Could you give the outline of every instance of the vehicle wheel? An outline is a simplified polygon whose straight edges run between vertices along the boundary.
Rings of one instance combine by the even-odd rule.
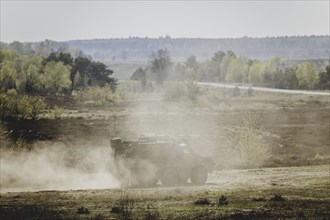
[[[186,170],[181,170],[183,171],[179,172],[177,183],[180,184],[186,184],[189,178],[189,169],[188,171]]]
[[[160,177],[161,183],[165,186],[172,186],[176,185],[178,181],[178,177],[177,172],[175,168],[170,167],[163,169],[163,170],[161,174],[161,179]]]
[[[194,168],[193,167],[190,178],[192,183],[196,185],[201,185],[205,183],[207,179],[208,175],[207,169],[206,168],[202,166],[199,166]]]
[[[149,187],[153,187],[157,184],[158,180],[158,177],[153,173],[144,173],[140,171],[137,171],[134,176],[134,177],[131,182],[133,187],[140,187],[144,188]]]

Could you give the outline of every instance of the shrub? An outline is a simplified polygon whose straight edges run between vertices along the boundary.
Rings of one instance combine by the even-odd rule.
[[[7,91],[7,94],[10,96],[16,96],[17,95],[17,91],[15,89],[11,89]]]
[[[166,83],[164,92],[164,96],[165,100],[170,101],[177,101],[184,97],[185,95],[184,84],[183,84],[179,82],[174,82],[176,83]]]
[[[186,89],[186,93],[187,97],[191,100],[196,100],[197,98],[201,93],[200,87],[198,85],[195,81],[190,81],[192,80],[185,82]]]
[[[18,114],[24,119],[35,119],[39,116],[38,115],[45,111],[47,106],[43,98],[35,96],[23,96],[18,100],[17,105]]]
[[[147,205],[146,211],[144,217],[145,220],[155,220],[160,218],[160,215],[157,209],[151,205]]]
[[[210,203],[210,201],[206,198],[201,198],[197,200],[193,203],[196,205],[209,205]]]
[[[11,150],[16,151],[20,151],[28,149],[27,141],[23,138],[18,138],[14,145],[12,145]]]
[[[312,160],[317,161],[321,161],[326,159],[327,158],[323,155],[317,152],[313,158],[312,159]]]
[[[218,205],[223,206],[224,205],[228,205],[228,203],[227,198],[223,195],[221,195],[218,201]]]
[[[111,87],[107,85],[107,86],[102,87],[98,86],[87,88],[89,89],[83,90],[77,91],[77,92],[76,96],[79,101],[83,103],[89,102],[93,103],[97,105],[102,105],[106,103],[107,102],[113,102],[114,100],[113,91],[112,93]]]
[[[113,208],[112,206],[111,212],[114,213],[118,214],[119,218],[124,220],[128,220],[133,219],[133,210],[135,206],[135,200],[132,199],[128,194],[124,193],[120,196],[122,197],[117,201],[115,206]]]
[[[78,208],[77,211],[78,214],[90,214],[90,213],[89,209],[82,206]]]
[[[248,168],[255,167],[260,167],[263,163],[265,161],[269,159],[271,155],[269,146],[265,143],[261,134],[261,129],[256,128],[258,116],[253,114],[248,113],[241,124],[238,128],[231,141],[231,144],[234,150],[238,152],[241,162],[243,166]]]
[[[4,121],[4,119],[11,115],[13,115],[15,113],[16,105],[15,98],[11,97],[10,96],[3,93],[1,93],[0,96],[0,117],[1,121]]]
[[[48,115],[49,115],[49,118],[54,119],[59,119],[61,118],[64,111],[64,108],[60,107],[59,107],[55,105],[53,109],[51,109]]]
[[[5,124],[6,123],[4,123],[0,121],[0,141],[1,145],[0,147],[8,147],[9,145],[8,135],[7,128]]]
[[[136,82],[124,82],[126,83],[121,83],[118,85],[114,95],[115,95],[115,100],[118,102],[122,101],[126,101],[134,99],[140,91],[140,87],[138,83]]]

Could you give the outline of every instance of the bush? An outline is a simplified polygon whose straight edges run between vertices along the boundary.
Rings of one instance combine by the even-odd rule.
[[[206,198],[201,198],[197,200],[193,203],[196,205],[209,205],[210,203],[210,201]]]
[[[187,97],[191,100],[196,100],[197,98],[201,93],[200,87],[198,85],[195,81],[190,81],[192,80],[185,82],[186,89],[186,93]]]
[[[127,82],[123,83],[120,83],[117,87],[116,91],[115,92],[115,100],[118,102],[122,101],[126,101],[134,99],[140,91],[140,88],[139,83],[135,82]]]
[[[265,161],[269,159],[271,155],[269,146],[264,142],[261,134],[261,130],[256,128],[258,116],[253,114],[248,113],[245,118],[241,124],[236,130],[237,130],[232,139],[231,144],[234,150],[238,152],[241,162],[243,167],[249,168],[256,167],[260,167],[263,163]]]
[[[0,95],[0,118],[2,122],[3,120],[9,116],[14,114],[16,109],[16,102],[15,98],[9,96],[9,95],[2,93]]]
[[[10,149],[13,151],[21,151],[26,150],[28,149],[28,145],[26,140],[23,138],[18,138],[14,145],[12,145]]]
[[[114,100],[114,96],[110,86],[105,86],[103,87],[97,86],[93,87],[91,87],[85,90],[81,90],[77,92],[76,96],[79,101],[83,103],[91,102],[97,105],[102,105],[108,102],[113,102]]]
[[[0,139],[1,147],[0,145],[1,149],[3,147],[8,147],[10,143],[8,139],[8,133],[7,128],[5,124],[6,123],[4,123],[0,121]]]
[[[53,109],[51,109],[48,115],[50,119],[60,119],[64,111],[64,108],[60,107],[59,107],[55,105]]]
[[[166,83],[165,87],[164,96],[165,100],[170,101],[177,101],[184,97],[185,95],[184,84],[177,82],[173,83]]]
[[[122,197],[117,201],[115,206],[113,208],[112,206],[111,212],[114,213],[118,214],[119,218],[124,220],[128,220],[133,219],[133,210],[135,206],[135,200],[132,199],[128,194],[124,193],[120,196]]]
[[[82,206],[78,208],[77,211],[78,214],[90,214],[90,213],[89,209]]]
[[[151,205],[147,205],[146,211],[144,217],[145,220],[155,220],[160,218],[160,214],[156,208]]]
[[[218,201],[218,205],[222,206],[227,205],[228,205],[228,203],[227,198],[223,195],[221,195]]]
[[[19,115],[24,119],[35,119],[39,116],[38,115],[45,111],[47,106],[45,102],[44,98],[35,96],[24,96],[20,98],[17,103],[17,110]]]

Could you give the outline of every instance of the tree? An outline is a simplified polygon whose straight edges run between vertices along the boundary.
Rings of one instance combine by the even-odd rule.
[[[71,90],[75,89],[73,87],[73,86],[85,88],[87,85],[88,76],[89,72],[89,67],[91,63],[91,62],[88,58],[82,57],[77,57],[74,61],[74,63],[70,73],[70,78],[72,87]],[[77,72],[79,72],[82,83],[82,85],[77,84],[74,80],[75,80]]]
[[[5,61],[7,62],[1,63],[0,74],[0,86],[1,90],[6,91],[10,89],[15,89],[16,87],[16,85],[17,71],[16,71],[14,63],[10,61]]]
[[[62,62],[55,63],[57,62],[52,61],[48,63],[47,63],[45,67],[44,72],[42,76],[42,80],[46,91],[52,94],[56,94],[65,92],[69,89],[71,84],[70,77],[70,69],[67,65],[66,67]]]
[[[112,90],[114,91],[116,87],[116,83],[115,79],[110,77],[111,76],[113,72],[112,70],[107,68],[107,67],[104,63],[91,61],[91,60],[85,57],[77,57],[74,61],[70,74],[70,79],[72,83],[71,90],[71,92],[74,88],[78,88],[82,87],[84,90],[86,86],[92,86],[97,85],[102,87],[106,85],[106,84],[110,85]],[[80,75],[80,80],[76,82],[77,77],[76,76],[78,72]]]
[[[32,51],[31,44],[29,43],[22,43],[18,41],[13,41],[13,42],[9,44],[9,48],[15,51],[19,54],[24,56],[33,54],[33,49]]]
[[[321,89],[325,89],[330,90],[330,65],[329,65],[327,66],[326,67],[326,71],[324,72],[320,72],[319,75],[319,88]]]
[[[112,75],[113,71],[107,68],[107,67],[104,63],[98,62],[91,62],[89,66],[89,69],[90,77],[88,81],[88,84],[89,86],[98,85],[102,87],[108,84],[110,85],[113,91],[114,91],[115,87],[115,81],[114,79],[110,77]]]
[[[229,72],[229,67],[231,63],[231,61],[232,63],[234,59],[235,61],[235,56],[231,56],[227,54],[228,55],[225,55],[222,59],[222,61],[220,65],[219,63],[220,67],[221,77],[221,81],[227,80],[227,76]]]
[[[30,92],[35,92],[40,91],[40,90],[42,87],[40,77],[40,73],[39,75],[38,68],[34,65],[30,65],[26,73],[26,80],[25,87],[25,91],[29,93]]]
[[[208,68],[208,63],[210,62],[206,61],[205,62],[199,63],[199,66],[196,78],[197,78],[198,81],[205,81],[207,80]]]
[[[251,67],[249,69],[249,73],[248,75],[249,79],[249,83],[258,83],[262,82],[265,71],[265,66],[263,62],[256,60],[254,62],[253,60]]]
[[[257,128],[257,124],[258,116],[250,113],[249,112],[239,126],[235,129],[236,133],[232,136],[231,144],[234,150],[238,152],[241,162],[243,167],[250,168],[255,167],[259,167],[263,165],[263,163],[269,159],[271,155],[270,148],[264,140],[262,136],[262,130]]]
[[[226,69],[222,68],[221,69],[223,61],[227,61],[229,56],[230,57],[231,57],[230,55],[226,55],[224,52],[220,51],[217,51],[213,56],[207,63],[207,72],[208,80],[215,81],[213,80],[220,81],[224,81]]]
[[[16,80],[18,76],[18,75],[21,71],[22,67],[22,60],[20,56],[15,52],[10,50],[2,49],[0,51],[0,90],[6,91],[10,89],[15,89],[16,87]]]
[[[299,87],[305,89],[311,89],[315,87],[319,82],[319,75],[317,71],[316,66],[314,62],[309,62],[305,63],[299,64],[295,72],[295,74],[297,78]]]
[[[17,89],[21,92],[33,93],[41,91],[42,85],[42,83],[40,77],[42,66],[42,58],[38,56],[33,55],[27,57],[23,59],[22,69],[18,77],[17,81],[18,81],[17,85]]]
[[[276,57],[272,59],[271,59],[266,63],[264,73],[264,82],[267,83],[273,83],[274,79],[273,78],[274,74],[279,68],[280,63],[280,59]]]
[[[73,64],[73,59],[70,53],[68,53],[60,52],[58,56],[58,60],[62,62],[63,62],[64,65],[67,65],[72,66]]]
[[[295,69],[291,68],[287,68],[283,71],[281,70],[277,70],[273,75],[273,83],[274,87],[284,89],[296,89],[298,86],[298,82],[295,73]]]
[[[214,56],[210,59],[215,62],[220,63],[222,62],[222,60],[226,54],[222,51],[218,51],[213,55]]]
[[[195,56],[192,56],[188,57],[185,63],[185,66],[189,68],[191,68],[194,73],[194,74],[198,74],[197,73],[199,66],[198,62],[197,61]]]
[[[42,63],[44,67],[47,63],[52,61],[57,62],[61,62],[65,65],[73,66],[73,59],[70,53],[65,53],[61,52],[59,53],[51,52],[48,57],[43,58],[43,59]]]
[[[150,65],[151,70],[154,75],[155,80],[158,85],[162,86],[164,82],[167,78],[169,74],[169,70],[170,70],[172,66],[172,62],[170,58],[170,56],[168,50],[164,49],[166,50],[161,49],[156,52],[157,53],[153,52],[151,56],[152,59]]]
[[[143,92],[146,88],[147,84],[147,73],[146,75],[147,69],[143,69],[142,67],[139,67],[133,74],[131,78],[131,80],[139,80],[141,83],[141,88]]]
[[[228,68],[228,72],[226,77],[226,81],[231,82],[246,82],[248,77],[247,77],[249,69],[249,63],[247,58],[243,57],[238,57],[231,62]]]

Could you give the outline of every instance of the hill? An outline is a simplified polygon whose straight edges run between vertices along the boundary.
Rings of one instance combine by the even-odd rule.
[[[143,62],[149,60],[150,54],[154,51],[165,48],[169,50],[174,61],[181,61],[194,54],[199,59],[206,59],[211,57],[216,51],[220,50],[225,51],[230,50],[234,51],[237,55],[245,56],[251,59],[257,59],[266,60],[274,57],[278,57],[282,59],[295,60],[320,59],[329,59],[330,49],[330,40],[329,36],[303,36],[281,37],[251,38],[247,37],[239,38],[206,39],[198,38],[172,38],[170,36],[157,38],[141,38],[137,37],[110,39],[74,40],[66,42],[71,47],[79,49],[97,60],[110,61],[135,61]]]

